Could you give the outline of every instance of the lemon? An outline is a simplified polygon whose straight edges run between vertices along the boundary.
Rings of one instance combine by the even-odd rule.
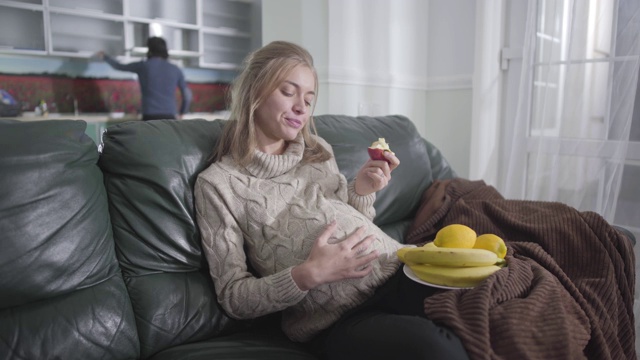
[[[506,255],[507,249],[506,245],[503,239],[498,236],[494,234],[484,234],[477,237],[473,248],[480,249],[485,249],[494,252],[500,259],[504,259]]]
[[[438,231],[434,240],[434,244],[438,247],[461,248],[473,248],[477,235],[475,231],[466,225],[458,224],[452,224],[442,228]]]

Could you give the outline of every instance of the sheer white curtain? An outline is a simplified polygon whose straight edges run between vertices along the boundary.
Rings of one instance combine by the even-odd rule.
[[[640,225],[640,170],[640,157],[638,153],[638,139],[630,138],[633,123],[640,127],[640,118],[633,116],[638,78],[640,47],[640,0],[537,0],[529,1],[517,113],[512,133],[502,134],[512,141],[505,155],[507,159],[502,192],[508,198],[564,202],[581,210],[596,211],[611,222],[616,222],[616,212],[627,211],[632,212],[622,217],[637,232]]]

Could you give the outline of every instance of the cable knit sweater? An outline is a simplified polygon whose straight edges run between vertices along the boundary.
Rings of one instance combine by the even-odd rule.
[[[335,322],[342,314],[363,302],[400,267],[395,251],[403,245],[388,236],[373,224],[375,194],[360,196],[355,193],[353,182],[348,185],[346,179],[339,171],[334,158],[322,163],[302,163],[304,143],[300,134],[287,148],[283,155],[271,155],[256,151],[252,163],[245,168],[239,166],[227,155],[199,174],[195,188],[197,218],[201,233],[203,247],[220,304],[230,316],[240,319],[253,318],[282,310],[282,328],[286,335],[294,341],[306,341]],[[293,280],[290,269],[306,260],[315,240],[332,220],[337,220],[337,228],[330,242],[339,242],[364,224],[369,234],[375,234],[376,239],[371,247],[378,250],[380,256],[372,263],[373,271],[363,278],[345,280],[322,285],[309,291],[302,291]],[[330,145],[318,138],[319,142],[331,151]],[[249,271],[248,262],[256,273]]]

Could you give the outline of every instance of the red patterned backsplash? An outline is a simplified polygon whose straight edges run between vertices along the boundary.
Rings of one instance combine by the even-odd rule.
[[[93,113],[122,112],[134,114],[139,112],[140,102],[140,91],[137,81],[130,80],[105,79],[72,77],[56,75],[22,75],[0,74],[0,89],[4,89],[22,104],[23,111],[33,111],[42,99],[47,103],[50,112],[69,113],[74,113],[74,98],[77,102],[78,111],[82,113]],[[190,112],[203,112],[208,113],[226,109],[226,93],[230,84],[222,83],[187,83],[193,95]],[[176,90],[176,101],[180,101],[179,94]]]

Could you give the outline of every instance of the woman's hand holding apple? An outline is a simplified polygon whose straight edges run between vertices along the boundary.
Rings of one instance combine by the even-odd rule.
[[[376,141],[367,149],[371,159],[365,163],[359,171],[356,177],[355,190],[358,195],[365,196],[378,191],[386,187],[391,178],[391,173],[401,162],[390,149],[384,138],[380,138]]]

